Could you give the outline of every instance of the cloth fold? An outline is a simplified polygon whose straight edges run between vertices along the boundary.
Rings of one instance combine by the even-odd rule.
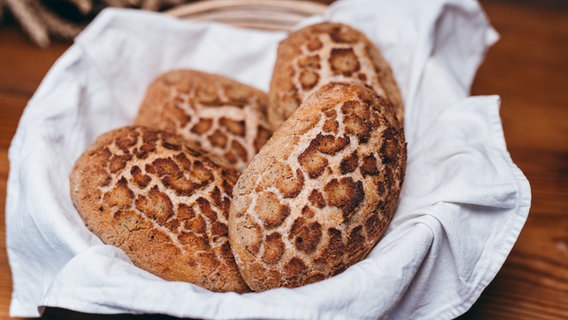
[[[324,15],[306,20],[303,24],[326,20],[348,23],[367,34],[391,64],[405,102],[405,131],[408,143],[408,161],[405,180],[398,209],[383,238],[365,259],[331,279],[294,289],[281,288],[259,293],[213,293],[189,283],[165,281],[132,265],[121,250],[104,244],[84,226],[70,200],[68,177],[75,160],[99,134],[131,123],[148,84],[160,73],[176,68],[191,68],[222,74],[264,90],[268,89],[278,43],[286,33],[238,29],[215,23],[189,23],[156,13],[108,8],[78,37],[75,44],[56,62],[26,107],[9,151],[10,168],[6,207],[7,245],[13,280],[11,316],[38,317],[45,306],[59,307],[92,313],[158,313],[197,318],[352,319],[447,319],[457,317],[470,307],[502,266],[528,215],[531,198],[529,183],[508,155],[499,117],[499,96],[471,97],[469,92],[475,73],[487,50],[498,38],[477,2],[469,0],[396,1],[353,0],[335,2]]]

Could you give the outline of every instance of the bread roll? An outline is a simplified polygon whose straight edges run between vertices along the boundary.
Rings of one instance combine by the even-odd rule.
[[[229,217],[229,235],[231,247],[243,278],[252,290],[261,291],[278,287],[295,287],[322,280],[337,274],[364,258],[383,234],[396,208],[404,176],[406,160],[406,147],[404,134],[389,103],[371,90],[359,84],[331,83],[314,92],[279,128],[239,178],[234,190]]]
[[[194,70],[174,70],[161,75],[150,84],[140,107],[135,124],[163,130],[178,134],[185,138],[190,147],[202,149],[224,161],[226,166],[242,171],[248,163],[272,134],[267,121],[267,94],[257,89],[220,75],[211,74]]]
[[[104,242],[121,248],[137,266],[165,279],[191,282],[213,291],[230,291],[245,292],[249,290],[239,274],[229,245],[227,220],[233,185],[237,179],[237,172],[221,167],[206,156],[188,148],[180,137],[164,132],[135,126],[117,129],[101,135],[78,159],[70,175],[71,198],[86,226]]]
[[[277,129],[298,107],[310,94],[330,82],[357,82],[375,90],[380,97],[391,102],[401,125],[403,120],[403,104],[399,90],[388,62],[384,59],[380,51],[364,34],[344,24],[325,22],[306,27],[291,33],[279,45],[269,92],[269,104],[268,119],[273,130]]]

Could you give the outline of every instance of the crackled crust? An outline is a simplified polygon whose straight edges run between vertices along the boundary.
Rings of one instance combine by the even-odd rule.
[[[403,104],[401,96],[389,64],[384,58],[376,46],[362,33],[344,24],[325,22],[305,27],[292,33],[280,43],[270,85],[268,119],[273,130],[277,129],[298,107],[309,95],[329,82],[342,82],[351,81],[363,84],[373,89],[381,97],[390,101],[395,108],[398,119],[402,127],[403,115]]]
[[[183,136],[192,148],[199,148],[217,156],[229,166],[241,171],[266,142],[272,133],[267,122],[267,95],[262,91],[223,76],[192,70],[181,69],[168,72],[161,75],[151,83],[142,102],[137,116],[135,120],[135,124],[169,131]]]
[[[78,159],[70,175],[70,184],[72,201],[89,229],[107,243],[121,248],[130,258],[134,264],[165,279],[191,282],[213,291],[229,291],[246,292],[248,288],[240,276],[229,245],[227,221],[232,189],[238,176],[236,171],[225,169],[213,162],[205,155],[188,148],[180,137],[165,132],[152,130],[142,127],[133,126],[120,128],[101,135]]]
[[[406,147],[403,130],[399,126],[390,104],[371,90],[358,84],[330,83],[312,94],[296,112],[284,122],[239,178],[234,190],[229,217],[229,235],[231,247],[243,278],[252,290],[261,291],[277,287],[295,287],[322,280],[337,274],[364,258],[383,234],[396,208],[404,176],[406,161]]]

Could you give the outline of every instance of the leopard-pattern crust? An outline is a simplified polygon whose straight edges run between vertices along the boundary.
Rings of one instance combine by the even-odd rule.
[[[377,47],[361,32],[345,24],[324,22],[305,27],[289,34],[279,45],[276,60],[270,85],[268,119],[273,130],[277,129],[298,107],[307,97],[318,89],[330,82],[357,82],[372,88],[380,97],[391,102],[394,108],[401,127],[403,122],[403,102],[391,68]]]
[[[183,139],[175,135],[138,126],[130,126],[113,130],[98,137],[77,160],[70,175],[70,190],[72,200],[87,227],[105,243],[121,248],[135,265],[167,280],[187,281],[213,291],[223,292],[228,291],[245,292],[250,291],[240,276],[231,251],[228,239],[228,215],[232,191],[238,176],[237,172],[220,166],[205,155],[187,147]]]
[[[243,278],[252,290],[261,291],[278,287],[297,287],[334,276],[365,257],[383,234],[396,208],[404,177],[406,161],[406,145],[403,130],[399,125],[390,103],[370,89],[355,83],[330,83],[314,93],[283,123],[239,178],[234,188],[229,217],[229,235],[231,247]]]
[[[267,110],[268,98],[265,92],[223,76],[190,69],[179,69],[167,72],[159,76],[149,85],[135,120],[135,124],[168,131],[182,136],[193,149],[198,148],[218,157],[219,161],[224,161],[226,166],[242,171],[272,134],[267,119]]]

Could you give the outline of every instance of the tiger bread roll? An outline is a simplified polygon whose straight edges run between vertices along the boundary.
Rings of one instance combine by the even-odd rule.
[[[398,125],[389,103],[371,90],[359,84],[330,83],[312,94],[292,116],[287,119],[252,161],[239,178],[234,188],[229,217],[229,235],[231,247],[242,276],[252,290],[261,291],[278,287],[296,287],[315,282],[334,276],[365,257],[383,234],[396,208],[404,176],[406,160],[406,145],[403,131]]]
[[[270,85],[269,96],[269,108],[268,118],[272,128],[276,130],[299,106],[310,94],[328,83],[333,81],[344,82],[350,81],[360,83],[373,89],[382,98],[390,101],[402,126],[403,118],[403,104],[401,96],[390,66],[376,46],[361,32],[345,24],[326,22],[305,27],[288,35],[278,46],[277,56]]]
[[[149,86],[139,109],[135,124],[169,131],[180,135],[186,139],[190,147],[202,149],[216,156],[228,166],[242,171],[251,159],[260,149],[272,134],[267,121],[267,94],[257,89],[220,75],[212,74],[194,70],[181,69],[167,72],[157,77]]]
[[[209,290],[222,292],[227,291],[245,292],[249,290],[240,275],[229,245],[227,220],[233,186],[237,179],[237,172],[218,165],[205,155],[188,148],[180,137],[163,131],[157,131],[137,126],[130,126],[117,129],[99,136],[78,159],[70,175],[70,189],[72,201],[87,227],[105,243],[121,248],[135,265],[167,280],[191,282]]]

